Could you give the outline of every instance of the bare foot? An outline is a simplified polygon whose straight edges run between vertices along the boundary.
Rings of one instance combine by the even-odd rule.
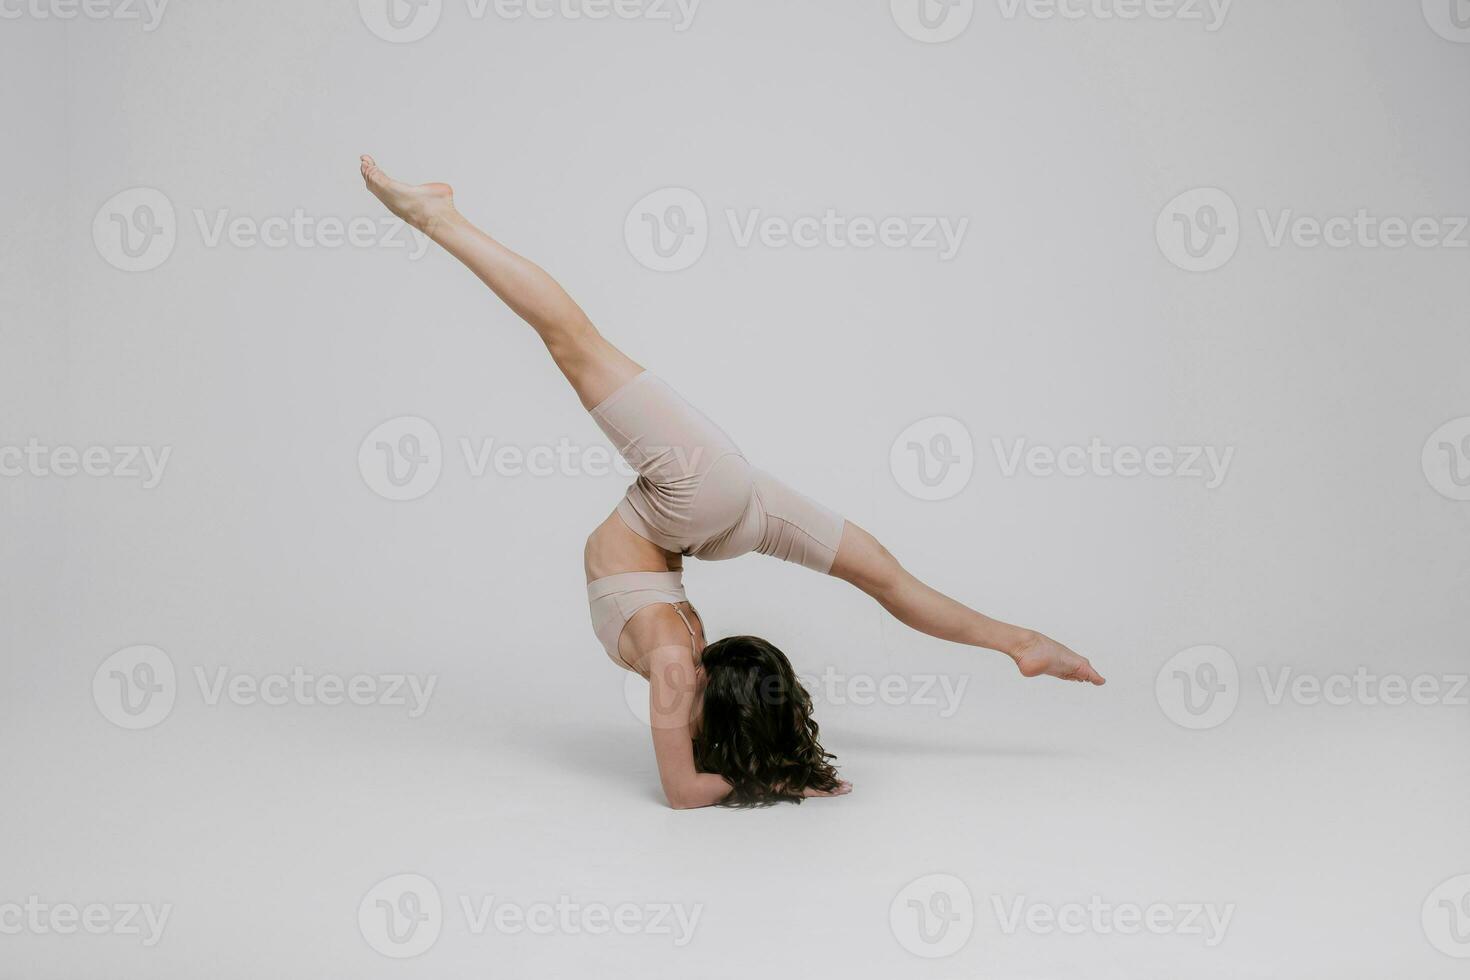
[[[1104,678],[1094,669],[1088,660],[1061,644],[1041,634],[1037,634],[1034,638],[1023,643],[1013,655],[1021,674],[1027,677],[1046,675],[1066,680],[1093,684],[1100,686],[1106,683]]]
[[[412,185],[393,179],[381,170],[371,156],[365,155],[360,158],[362,176],[369,190],[385,204],[391,212],[412,226],[427,234],[435,222],[454,213],[453,189],[443,182]]]

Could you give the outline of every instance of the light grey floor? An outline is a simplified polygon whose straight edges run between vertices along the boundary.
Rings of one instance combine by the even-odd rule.
[[[1098,730],[1027,730],[995,723],[982,698],[948,724],[919,707],[829,711],[828,738],[857,787],[851,798],[757,812],[660,810],[644,736],[630,713],[547,704],[519,716],[458,703],[419,723],[347,711],[180,708],[159,728],[122,739],[100,719],[25,718],[30,747],[6,752],[3,775],[13,801],[3,853],[6,885],[31,882],[52,902],[94,900],[171,905],[161,942],[145,949],[142,936],[6,936],[7,975],[41,978],[110,975],[195,976],[203,963],[218,977],[523,975],[798,976],[812,969],[856,976],[1163,977],[1458,975],[1459,964],[1430,947],[1420,926],[1420,905],[1455,865],[1464,815],[1463,708],[1420,718],[1352,708],[1313,719],[1304,737],[1302,710],[1243,710],[1218,732],[1183,739],[1163,717],[1097,721]],[[1005,932],[1015,901],[1054,906],[1095,900],[1112,905],[1211,906],[1229,917],[1222,932],[1126,935]],[[672,904],[694,916],[692,930],[589,936],[576,923],[542,935],[473,928],[468,912],[493,895],[496,903]],[[378,881],[407,872],[431,879],[444,902],[441,934],[421,957],[400,962],[377,954],[358,927],[358,903]],[[912,955],[890,925],[890,906],[909,882],[932,873],[958,877],[973,896],[975,916],[951,928],[974,931],[953,956],[931,961]]]

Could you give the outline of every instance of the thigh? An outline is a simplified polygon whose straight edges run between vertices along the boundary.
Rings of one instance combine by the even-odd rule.
[[[843,548],[848,546],[847,522],[839,514],[797,491],[768,473],[756,470],[755,484],[764,518],[761,539],[757,549],[762,554],[800,565],[825,574],[837,574],[834,567]]]
[[[621,455],[649,484],[672,491],[693,492],[706,475],[724,458],[740,452],[728,435],[659,378],[645,371],[620,387],[592,409],[590,413]]]

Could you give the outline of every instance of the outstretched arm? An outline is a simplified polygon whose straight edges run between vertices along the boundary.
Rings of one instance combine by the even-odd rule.
[[[890,614],[913,629],[944,640],[995,650],[1010,656],[1025,676],[1047,675],[1100,685],[1106,682],[1084,657],[1039,633],[992,619],[937,591],[909,573],[877,539],[857,525],[847,522],[842,533],[841,543],[830,574],[852,584],[879,602]]]

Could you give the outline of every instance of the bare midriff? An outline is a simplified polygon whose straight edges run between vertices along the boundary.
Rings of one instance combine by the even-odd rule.
[[[614,511],[587,539],[584,556],[586,578],[589,583],[605,577],[632,572],[655,572],[682,571],[683,556],[663,549],[632,531]]]

